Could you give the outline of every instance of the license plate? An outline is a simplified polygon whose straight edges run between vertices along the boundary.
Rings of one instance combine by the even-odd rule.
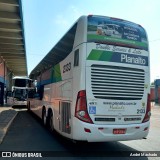
[[[113,129],[113,134],[125,134],[126,133],[126,129]]]

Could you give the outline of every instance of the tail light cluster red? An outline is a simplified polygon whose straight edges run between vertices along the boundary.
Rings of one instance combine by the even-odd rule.
[[[142,122],[143,123],[144,123],[150,120],[151,112],[150,98],[150,94],[148,94],[147,105],[146,113],[144,118]]]
[[[75,113],[75,117],[76,117],[80,120],[88,123],[92,123],[93,125],[93,122],[90,117],[87,110],[87,104],[86,95],[86,91],[84,90],[82,90],[78,92],[76,104]]]

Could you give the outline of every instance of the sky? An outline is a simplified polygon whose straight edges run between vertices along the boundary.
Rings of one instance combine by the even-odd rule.
[[[160,78],[160,56],[157,55],[160,54],[160,0],[22,0],[23,14],[24,21],[25,39],[27,59],[28,71],[28,75],[45,56],[49,52],[68,30],[79,17],[83,15],[89,15],[91,14],[96,15],[100,15],[119,18],[137,23],[144,27],[148,35],[149,44],[150,50],[150,63],[151,83],[156,79]]]

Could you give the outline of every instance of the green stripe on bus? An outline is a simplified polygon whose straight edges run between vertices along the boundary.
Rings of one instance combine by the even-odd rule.
[[[103,51],[99,50],[92,50],[87,59],[88,60],[99,60],[101,56],[103,53]]]
[[[147,49],[148,45],[147,43],[135,41],[122,39],[110,37],[99,35],[88,34],[87,36],[88,40],[99,40],[104,41],[115,42],[119,42],[129,44],[138,46],[145,47],[146,47]]]
[[[51,76],[52,82],[57,82],[62,81],[61,71],[60,68],[60,64],[58,64],[54,66],[52,72],[52,78]]]
[[[98,60],[103,61],[110,61],[112,57],[113,53],[114,52],[108,51],[104,51],[100,57],[100,59]]]
[[[93,60],[106,61],[110,61],[111,57],[112,59],[113,52],[107,51],[97,50],[93,49],[90,53],[88,57],[87,56],[87,60]]]

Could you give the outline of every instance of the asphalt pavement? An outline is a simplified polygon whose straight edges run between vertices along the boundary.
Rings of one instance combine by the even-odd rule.
[[[5,106],[0,106],[0,144],[2,143],[3,139],[5,136],[12,122],[16,116],[18,112],[11,107],[13,106],[7,105],[3,105]]]

